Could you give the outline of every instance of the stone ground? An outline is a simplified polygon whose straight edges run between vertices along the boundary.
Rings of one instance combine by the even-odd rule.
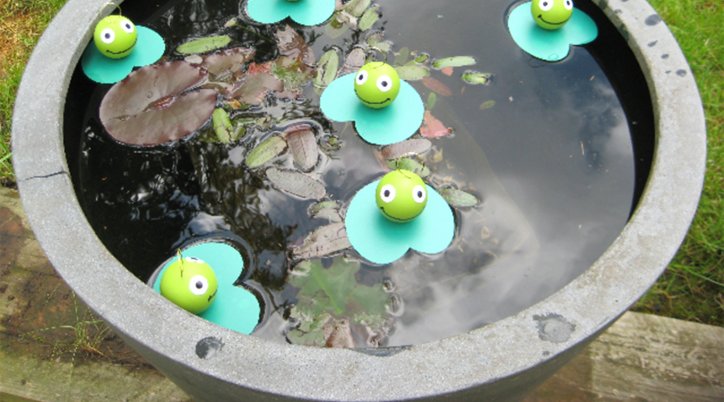
[[[87,309],[57,275],[43,253],[27,224],[15,191],[0,187],[0,401],[188,401],[189,397],[129,348]],[[584,351],[528,397],[525,401],[724,401],[724,328],[709,326],[646,314],[627,313]]]

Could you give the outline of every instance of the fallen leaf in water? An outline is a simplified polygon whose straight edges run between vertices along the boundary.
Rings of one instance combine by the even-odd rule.
[[[230,118],[228,114],[225,110],[221,108],[217,108],[212,115],[212,121],[213,129],[219,142],[227,144],[233,141],[233,135],[234,133],[232,124]]]
[[[152,146],[183,138],[197,130],[206,123],[214,110],[217,96],[215,91],[208,89],[195,89],[206,80],[206,72],[184,61],[176,61],[149,66],[136,70],[125,79],[115,84],[104,97],[99,110],[100,119],[109,134],[118,141],[129,144]]]
[[[431,111],[434,109],[437,103],[437,94],[433,92],[430,92],[427,99],[425,106],[425,109]]]
[[[333,319],[328,321],[324,328],[326,337],[325,346],[329,348],[354,348],[355,344],[352,335],[349,320],[345,319],[341,319],[337,320]]]
[[[184,55],[204,53],[225,47],[231,42],[231,38],[227,35],[221,35],[217,36],[212,36],[191,40],[177,47],[176,51],[179,53]]]
[[[418,155],[422,154],[430,150],[433,144],[427,139],[411,139],[402,142],[386,146],[382,149],[381,154],[383,158],[387,160],[394,159],[398,159],[404,157]]]
[[[285,151],[287,144],[281,137],[277,135],[270,137],[260,143],[251,151],[247,155],[245,159],[245,163],[249,168],[253,169],[264,165]]]
[[[313,83],[316,88],[321,89],[327,86],[336,78],[339,65],[339,56],[336,50],[332,49],[324,53],[320,59],[317,68],[316,76]]]
[[[211,76],[211,79],[217,81],[228,81],[235,75],[240,73],[246,63],[252,59],[255,53],[254,49],[244,48],[239,47],[237,48],[228,49],[205,56],[202,61],[201,66],[205,68]]]
[[[351,247],[346,232],[345,227],[343,222],[338,222],[317,228],[304,239],[302,245],[297,247],[292,247],[292,254],[295,259],[300,260],[305,260],[330,255]]]
[[[449,97],[453,94],[451,89],[446,85],[440,81],[434,78],[429,77],[422,78],[422,83],[429,89],[442,96]]]
[[[484,102],[479,106],[480,110],[486,110],[491,108],[495,106],[496,102],[495,100],[489,100]]]
[[[315,62],[314,52],[313,51],[306,42],[304,38],[291,27],[287,25],[282,29],[278,30],[275,34],[279,54],[296,60],[311,67]]]
[[[454,72],[454,68],[452,67],[445,67],[440,70],[441,72],[442,73],[447,76],[452,76]]]
[[[453,207],[458,208],[464,208],[473,207],[479,204],[479,199],[474,195],[464,191],[451,187],[447,187],[440,190],[440,193],[445,200]]]
[[[425,111],[423,120],[423,124],[420,129],[420,133],[423,137],[428,138],[438,138],[446,136],[452,134],[452,129],[446,126],[429,111]]]
[[[266,172],[267,177],[273,186],[282,191],[294,196],[304,199],[322,199],[326,194],[326,189],[323,183],[309,176],[299,172],[290,170],[284,170],[276,168],[269,168]]]
[[[281,81],[273,75],[268,73],[250,73],[248,72],[241,80],[237,82],[227,95],[227,99],[236,99],[243,103],[251,105],[258,105],[262,103],[269,92],[280,92],[284,89]]]
[[[369,8],[371,4],[371,0],[352,0],[345,4],[343,10],[351,15],[358,18],[363,15],[364,12]]]
[[[285,138],[293,157],[294,163],[299,169],[305,172],[311,171],[317,163],[319,156],[319,149],[315,134],[311,127],[306,124],[301,127],[297,126],[285,131]]]

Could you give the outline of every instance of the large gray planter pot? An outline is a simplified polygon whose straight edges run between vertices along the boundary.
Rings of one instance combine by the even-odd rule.
[[[683,240],[696,209],[702,185],[705,165],[705,124],[699,95],[691,72],[670,31],[645,0],[594,0],[627,38],[645,74],[654,104],[656,147],[648,182],[631,220],[607,251],[582,275],[547,299],[517,314],[476,330],[438,341],[409,347],[369,351],[331,350],[278,344],[228,331],[171,306],[130,273],[101,245],[78,204],[65,158],[62,133],[64,105],[70,78],[107,0],[70,0],[47,30],[29,61],[17,98],[13,124],[14,162],[22,200],[34,231],[55,267],[72,289],[126,341],[194,398],[213,401],[278,399],[349,400],[386,400],[448,398],[452,400],[512,399],[521,395],[553,372],[614,321],[648,289],[661,274]]]

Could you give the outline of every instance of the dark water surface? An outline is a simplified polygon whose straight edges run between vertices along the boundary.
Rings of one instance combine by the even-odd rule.
[[[455,135],[433,141],[444,162],[431,165],[435,184],[453,183],[483,199],[478,207],[456,211],[458,230],[454,244],[442,255],[426,256],[413,253],[385,268],[363,265],[359,278],[366,283],[385,282],[394,289],[396,321],[384,345],[403,345],[429,341],[478,327],[511,315],[549,296],[586,270],[608,247],[626,223],[647,176],[653,141],[651,107],[644,79],[622,37],[590,2],[579,0],[576,4],[596,19],[601,35],[591,46],[575,47],[567,59],[558,63],[539,62],[518,49],[505,28],[505,17],[514,2],[491,0],[421,1],[422,0],[379,1],[383,18],[377,25],[398,51],[403,47],[427,52],[434,58],[461,55],[473,55],[479,63],[472,68],[495,75],[490,86],[471,86],[461,82],[459,68],[451,78],[435,72],[433,76],[452,89],[453,97],[439,97],[433,114],[454,130]],[[98,106],[109,86],[91,84],[77,69],[69,92],[65,124],[66,146],[77,193],[88,218],[101,240],[124,265],[143,281],[183,243],[208,236],[226,236],[241,246],[248,267],[242,281],[265,301],[265,318],[256,335],[283,341],[284,315],[297,290],[284,282],[290,265],[288,248],[324,223],[307,218],[310,201],[297,200],[274,189],[256,172],[243,168],[244,147],[240,144],[220,145],[198,141],[196,136],[171,145],[145,149],[121,145],[108,138],[98,118]],[[315,172],[326,184],[330,199],[348,202],[357,189],[386,172],[375,157],[373,149],[342,124],[327,122],[317,108],[318,98],[310,88],[304,92],[310,101],[297,103],[290,116],[316,121],[327,134],[338,134],[345,144],[333,157],[323,156]],[[239,1],[124,1],[123,13],[158,31],[165,38],[171,59],[174,47],[190,38],[216,34],[224,23],[239,13]],[[271,29],[238,30],[234,44],[257,47],[257,62],[275,57]],[[335,40],[323,36],[324,28],[295,28],[311,42],[317,58],[333,44],[347,51],[366,35],[349,34]],[[431,91],[419,82],[412,83],[425,100]],[[495,105],[481,111],[481,104],[492,101]]]

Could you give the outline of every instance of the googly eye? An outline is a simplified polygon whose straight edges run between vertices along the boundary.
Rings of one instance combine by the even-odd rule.
[[[425,202],[427,196],[426,191],[424,187],[420,185],[417,185],[413,188],[412,193],[412,197],[414,201],[421,204],[421,203]]]
[[[380,198],[383,202],[388,203],[392,202],[395,198],[396,196],[396,192],[395,187],[390,184],[387,184],[382,187],[379,194]]]
[[[121,25],[122,30],[129,34],[134,32],[135,28],[134,24],[129,20],[124,20],[120,22],[120,27]]]
[[[539,0],[539,8],[543,11],[548,11],[552,9],[553,7],[553,1],[555,0]]]
[[[194,275],[189,282],[189,289],[192,294],[199,296],[205,294],[209,287],[207,278],[201,275]]]
[[[568,10],[572,10],[573,8],[573,2],[570,0],[565,0],[564,5],[564,7]]]
[[[110,44],[114,42],[115,38],[115,32],[110,28],[106,28],[101,31],[101,41],[106,44]]]
[[[362,85],[367,82],[368,76],[368,72],[365,70],[360,70],[356,78],[356,81],[357,85]]]
[[[378,89],[381,91],[385,93],[391,90],[392,88],[392,80],[389,76],[385,75],[381,75],[377,80],[376,84]]]

